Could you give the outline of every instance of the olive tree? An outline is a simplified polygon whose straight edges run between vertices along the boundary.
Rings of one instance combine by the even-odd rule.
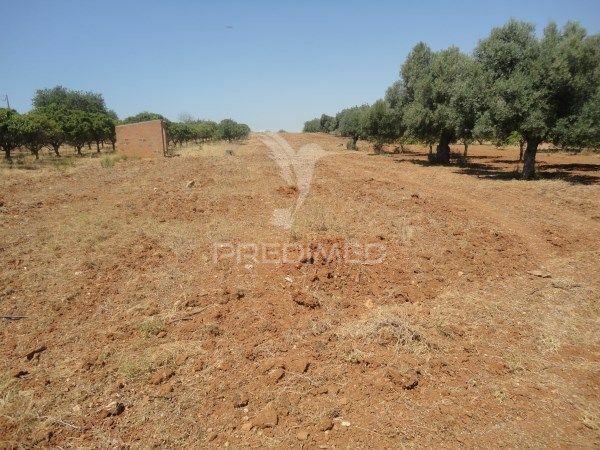
[[[321,130],[327,133],[331,133],[335,131],[337,129],[338,125],[336,118],[332,116],[330,116],[326,114],[322,114],[320,118],[320,126]]]
[[[476,95],[479,75],[476,62],[470,57],[460,52],[458,48],[453,47],[434,53],[424,43],[419,43],[411,52],[402,67],[401,73],[405,86],[406,103],[403,109],[402,120],[411,136],[427,143],[438,142],[435,161],[448,164],[450,157],[450,144],[460,139],[467,144],[473,139],[473,129],[478,116],[478,103]]]
[[[303,132],[306,132],[315,133],[323,131],[321,128],[320,120],[319,118],[315,118],[304,123]]]
[[[377,101],[366,111],[364,119],[364,132],[367,137],[374,142],[374,149],[376,153],[382,153],[384,144],[391,143],[400,138],[401,134],[401,130],[400,125],[401,121],[398,115],[398,111],[390,107],[386,100],[381,99]]]
[[[366,115],[369,109],[369,105],[363,105],[361,106],[356,106],[342,110],[336,117],[338,124],[338,130],[341,136],[350,137],[352,140],[348,147],[355,151],[358,139],[365,137],[365,121]]]
[[[577,143],[578,125],[593,133],[600,126],[589,112],[595,108],[590,102],[596,95],[600,81],[600,42],[597,36],[588,37],[585,30],[577,23],[568,23],[561,31],[553,22],[545,29],[541,39],[537,38],[533,24],[512,20],[502,27],[493,29],[490,36],[480,42],[475,51],[475,56],[482,65],[487,79],[489,95],[487,106],[494,132],[500,140],[504,140],[513,132],[519,133],[526,140],[522,177],[529,180],[535,178],[535,159],[539,144],[545,141],[559,141],[566,145]]]

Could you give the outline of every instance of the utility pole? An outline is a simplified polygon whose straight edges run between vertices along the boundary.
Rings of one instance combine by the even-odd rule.
[[[10,109],[10,106],[8,94],[5,94],[4,98],[7,105],[7,108]]]

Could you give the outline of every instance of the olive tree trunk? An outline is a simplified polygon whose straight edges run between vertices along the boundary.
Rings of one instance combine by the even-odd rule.
[[[7,161],[11,161],[11,150],[9,149],[4,149],[5,154],[5,158]]]
[[[537,140],[529,139],[527,143],[523,157],[523,165],[522,178],[526,180],[531,180],[535,178],[535,159],[539,142]]]
[[[469,144],[465,142],[463,145],[464,145],[464,152],[463,156],[466,158],[468,154],[468,148]]]
[[[436,162],[441,164],[445,164],[449,163],[450,159],[450,149],[449,145],[450,143],[450,139],[447,135],[443,134],[440,139],[440,141],[436,148]]]

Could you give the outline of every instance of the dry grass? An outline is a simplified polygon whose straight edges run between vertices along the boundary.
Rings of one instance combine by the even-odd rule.
[[[396,347],[398,351],[407,351],[413,353],[422,353],[431,351],[431,347],[423,335],[412,326],[409,326],[407,318],[400,307],[379,307],[368,312],[365,318],[340,326],[335,332],[338,336],[345,339],[349,338],[365,342],[374,342],[384,346],[390,345]]]
[[[598,186],[546,180],[538,183],[482,179],[460,173],[456,167],[432,168],[410,163],[424,155],[371,156],[362,141],[357,152],[345,152],[343,138],[284,134],[295,148],[317,139],[332,154],[319,161],[311,191],[291,232],[270,225],[272,209],[290,206],[296,199],[286,193],[276,168],[255,135],[241,145],[216,144],[178,149],[182,157],[121,161],[104,170],[98,157],[64,157],[66,168],[57,170],[49,163],[34,170],[3,167],[0,217],[2,309],[27,314],[27,321],[3,323],[0,331],[5,357],[0,362],[0,424],[8,447],[43,445],[86,447],[133,446],[177,447],[299,445],[294,432],[302,427],[311,432],[307,446],[376,447],[531,446],[586,446],[598,441],[597,394],[594,381],[598,370],[598,225]],[[384,265],[355,267],[336,260],[294,265],[261,265],[211,264],[211,246],[215,241],[252,242],[338,242],[348,237],[363,242],[383,242],[389,251]],[[280,421],[275,428],[245,432],[240,426],[269,403],[277,405]],[[404,365],[420,371],[418,387],[406,391],[385,377],[387,369]],[[333,412],[353,425],[342,428],[338,424],[327,434],[316,429],[317,411]],[[297,357],[306,357],[311,363],[304,374],[286,369],[278,381],[268,375]],[[320,307],[307,308],[290,301],[291,290],[309,292],[319,298]],[[120,417],[97,419],[97,412],[118,398],[128,405]],[[153,372],[166,367],[176,372],[167,384],[149,384]],[[249,393],[248,411],[232,406],[230,398],[239,389]],[[48,348],[35,362],[23,359],[42,337]],[[484,161],[509,157],[491,148],[473,149]],[[582,156],[551,155],[546,162],[586,162]],[[542,267],[552,275],[549,279],[528,275],[528,271]],[[14,369],[26,367],[32,375],[19,379],[11,378]],[[224,294],[245,290],[244,298]]]

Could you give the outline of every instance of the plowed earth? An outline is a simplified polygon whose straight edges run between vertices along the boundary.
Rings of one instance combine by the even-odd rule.
[[[65,169],[2,169],[0,183],[0,314],[25,318],[0,321],[0,440],[4,447],[180,447],[184,446],[281,447],[600,447],[600,158],[596,155],[538,154],[539,181],[525,182],[515,178],[517,150],[473,145],[468,166],[428,166],[425,149],[412,146],[403,154],[374,155],[362,141],[357,152],[345,151],[345,139],[324,135],[282,134],[294,149],[315,142],[329,153],[317,162],[311,189],[290,231],[272,225],[272,211],[294,205],[298,188],[286,185],[258,134],[241,144],[217,144],[183,150],[178,158],[117,161],[113,167],[101,167],[97,158],[81,158]],[[249,244],[277,249],[288,243],[306,254],[294,262],[278,264],[248,253]],[[349,242],[359,246],[376,244],[386,252],[381,262],[349,261],[337,251]]]

